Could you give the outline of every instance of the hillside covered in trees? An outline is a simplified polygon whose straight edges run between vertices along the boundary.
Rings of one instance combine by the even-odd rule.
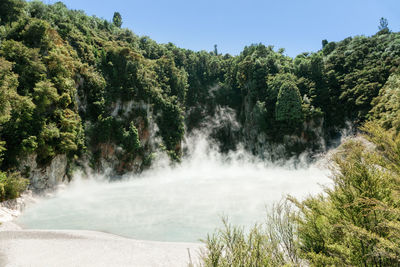
[[[219,114],[220,122],[209,130],[209,134],[220,146],[222,153],[231,150],[240,142],[252,153],[272,160],[297,155],[305,151],[317,152],[325,149],[338,135],[348,121],[358,126],[367,120],[373,119],[386,129],[400,130],[399,95],[400,34],[392,32],[384,25],[375,35],[350,37],[340,42],[323,41],[321,50],[314,53],[303,53],[294,58],[285,56],[284,50],[258,44],[249,45],[237,56],[203,51],[197,52],[177,47],[172,43],[158,44],[147,36],[139,37],[130,30],[122,28],[123,20],[117,11],[112,22],[93,16],[87,16],[81,11],[69,10],[61,1],[49,6],[39,1],[5,0],[0,3],[0,146],[1,155],[0,199],[14,197],[18,193],[3,188],[24,188],[26,181],[17,177],[32,178],[32,168],[46,168],[60,154],[67,160],[66,171],[67,176],[76,166],[88,164],[92,169],[100,171],[109,166],[119,175],[129,171],[139,171],[150,165],[155,151],[164,150],[172,160],[179,161],[182,155],[182,143],[185,133],[204,128],[211,119]],[[240,124],[237,128],[223,113],[234,116]],[[272,153],[279,144],[285,148],[278,155]],[[31,163],[25,164],[27,157]]]

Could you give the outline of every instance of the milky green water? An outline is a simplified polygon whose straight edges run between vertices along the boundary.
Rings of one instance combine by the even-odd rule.
[[[157,167],[138,176],[128,176],[121,182],[106,182],[104,177],[91,177],[85,180],[77,174],[73,182],[50,198],[41,199],[35,204],[28,206],[17,222],[26,228],[37,229],[79,229],[103,231],[137,239],[164,241],[181,241],[196,242],[213,232],[217,227],[221,227],[221,217],[226,215],[232,223],[247,227],[264,220],[267,206],[282,199],[287,194],[300,198],[323,191],[320,184],[328,184],[328,172],[313,165],[298,169],[287,167],[278,167],[258,161],[251,160],[241,157],[228,161],[216,152],[204,151],[200,149],[174,168],[166,165]]]

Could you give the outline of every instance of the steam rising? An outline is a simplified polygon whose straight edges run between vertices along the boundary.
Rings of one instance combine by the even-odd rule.
[[[207,140],[206,135],[196,134],[186,140],[186,155],[181,164],[171,165],[161,158],[153,168],[139,175],[127,175],[117,182],[109,182],[106,175],[91,175],[87,177],[81,174],[76,174],[73,182],[50,198],[40,200],[35,204],[27,208],[23,216],[19,218],[19,223],[28,228],[45,229],[85,229],[109,232],[137,239],[168,241],[197,241],[221,226],[221,216],[228,216],[231,222],[238,225],[249,226],[264,219],[266,212],[266,206],[278,201],[287,194],[300,198],[323,191],[320,184],[328,184],[328,171],[316,164],[295,168],[294,164],[289,162],[279,167],[268,162],[264,162],[248,154],[241,149],[227,154],[222,154]]]

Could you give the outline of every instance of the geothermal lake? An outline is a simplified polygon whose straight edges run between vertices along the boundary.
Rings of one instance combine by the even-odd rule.
[[[139,175],[129,175],[117,182],[108,182],[105,176],[95,176],[84,179],[77,175],[72,183],[60,190],[51,197],[39,200],[27,208],[17,222],[24,227],[32,229],[80,229],[102,231],[136,239],[162,241],[174,241],[197,242],[222,225],[221,218],[226,216],[232,224],[248,227],[264,220],[269,205],[280,200],[288,194],[302,199],[308,195],[322,192],[322,186],[329,184],[328,171],[317,164],[295,168],[290,163],[279,167],[261,161],[239,152],[229,155],[221,155],[206,144],[199,142],[179,166],[172,167],[167,164],[161,164]]]

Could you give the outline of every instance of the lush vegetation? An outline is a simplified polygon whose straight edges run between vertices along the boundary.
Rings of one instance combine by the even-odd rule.
[[[382,18],[376,35],[350,37],[338,42],[323,40],[321,50],[313,53],[304,53],[292,58],[285,55],[283,50],[260,44],[249,45],[237,56],[219,54],[216,45],[212,52],[186,50],[171,44],[158,44],[146,36],[140,37],[122,27],[124,18],[116,11],[111,21],[85,15],[82,11],[70,10],[60,1],[49,6],[39,1],[1,0],[0,5],[0,201],[17,197],[27,187],[30,170],[20,166],[21,161],[34,154],[39,167],[47,167],[56,155],[67,155],[70,166],[88,163],[94,169],[101,170],[104,162],[111,164],[115,172],[138,171],[150,164],[154,150],[163,150],[174,160],[179,161],[182,153],[181,144],[185,132],[198,128],[223,109],[234,113],[241,129],[222,122],[210,130],[210,136],[220,142],[222,151],[233,150],[239,141],[253,153],[265,156],[270,144],[284,144],[286,156],[296,155],[306,150],[317,151],[336,137],[347,121],[361,127],[364,137],[344,143],[332,158],[333,184],[325,193],[300,202],[291,198],[275,207],[268,217],[267,224],[256,226],[248,234],[226,222],[226,228],[207,238],[202,260],[205,266],[400,266],[400,190],[400,34],[389,30],[388,21]]]
[[[333,186],[326,189],[325,194],[311,197],[302,202],[290,198],[270,212],[265,227],[257,226],[245,235],[242,229],[226,224],[226,228],[209,237],[205,242],[206,248],[203,254],[203,266],[399,266],[400,258],[400,134],[393,131],[386,131],[375,123],[368,122],[362,129],[365,133],[362,138],[350,140],[342,145],[332,158]]]
[[[10,173],[0,172],[0,201],[6,200],[9,199],[13,199],[19,197],[23,191],[27,188],[29,182],[28,179],[23,178],[18,174],[20,173]]]
[[[260,225],[256,225],[246,233],[244,228],[230,225],[224,218],[224,228],[209,236],[204,241],[205,247],[200,254],[201,261],[200,266],[208,267],[227,266],[239,266],[248,267],[261,266],[265,267],[292,266],[300,266],[304,261],[299,256],[299,248],[297,244],[296,226],[293,222],[293,209],[288,202],[283,202],[276,205],[269,211],[266,223]]]

